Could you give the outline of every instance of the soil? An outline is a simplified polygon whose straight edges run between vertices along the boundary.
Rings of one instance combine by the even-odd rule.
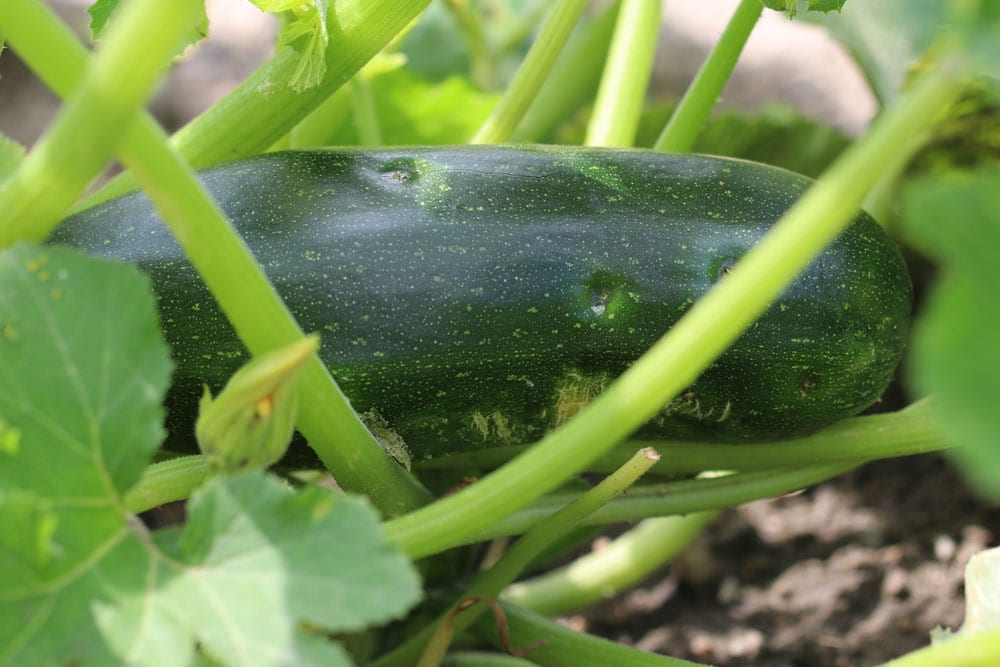
[[[769,501],[759,501],[725,512],[667,573],[652,578],[644,585],[582,616],[566,619],[571,625],[639,648],[704,663],[738,667],[838,667],[876,665],[926,645],[935,627],[958,629],[964,618],[963,574],[969,556],[995,543],[1000,533],[1000,509],[978,502],[943,458],[928,455],[871,464],[802,493]]]

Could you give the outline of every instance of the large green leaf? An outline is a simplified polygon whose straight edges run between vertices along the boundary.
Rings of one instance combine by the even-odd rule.
[[[912,356],[914,383],[919,391],[933,394],[942,430],[963,446],[950,451],[979,491],[991,499],[1000,501],[1000,412],[996,408],[996,397],[1000,395],[1000,343],[995,333],[1000,330],[1000,276],[995,269],[996,250],[1000,245],[1000,166],[916,181],[909,186],[904,204],[904,227],[913,242],[941,263],[941,280],[929,297],[926,308],[915,329]]]
[[[147,280],[130,267],[84,257],[64,249],[22,245],[0,254],[0,664],[191,664],[200,653],[225,665],[348,664],[343,651],[324,637],[327,632],[351,632],[402,615],[416,600],[420,590],[412,566],[382,538],[377,515],[366,502],[314,487],[297,493],[264,472],[212,480],[190,503],[187,526],[152,534],[126,511],[122,500],[162,438],[162,400],[170,369]]]

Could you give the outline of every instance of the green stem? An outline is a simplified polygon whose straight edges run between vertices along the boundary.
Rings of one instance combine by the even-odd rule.
[[[165,3],[154,0],[143,0],[126,6],[109,28],[103,45],[83,74],[80,88],[67,102],[46,134],[23,161],[20,167],[0,188],[0,248],[19,240],[44,240],[91,180],[105,167],[122,136],[122,128],[131,125],[177,48],[182,32],[189,28],[199,4],[198,0]],[[0,21],[15,47],[27,40],[37,39],[37,35],[20,31],[33,12],[35,0],[7,0],[0,4]]]
[[[508,549],[492,568],[480,575],[459,601],[438,619],[393,652],[373,663],[373,667],[404,667],[415,664],[417,657],[426,645],[429,650],[443,651],[448,647],[430,643],[437,629],[450,620],[451,614],[456,605],[469,598],[482,598],[495,599],[550,544],[571,530],[583,519],[625,491],[654,464],[658,457],[652,449],[644,449],[635,454],[622,466],[595,486],[533,527]],[[450,632],[459,633],[469,627],[483,611],[482,604],[465,610],[451,621]]]
[[[849,418],[812,435],[782,441],[747,444],[671,441],[626,442],[617,446],[588,466],[589,472],[605,472],[613,469],[638,446],[647,445],[655,447],[662,457],[651,473],[668,475],[688,474],[715,469],[747,471],[797,467],[825,463],[858,463],[943,450],[952,446],[939,430],[933,418],[931,403],[925,399],[897,412]],[[495,468],[512,459],[527,448],[521,446],[485,450],[438,458],[417,463],[417,469],[457,468],[467,470]]]
[[[623,0],[603,75],[598,92],[594,112],[587,129],[586,144],[592,146],[632,146],[644,102],[657,44],[661,21],[661,0]]]
[[[154,121],[143,119],[128,134],[120,159],[146,186],[150,196],[191,261],[201,275],[251,353],[258,354],[298,340],[303,334],[248,250],[193,173],[172,148]],[[298,425],[314,450],[344,488],[368,495],[383,512],[391,517],[427,502],[427,494],[383,452],[348,404],[326,368],[315,356],[303,371],[300,381],[301,404]],[[28,64],[58,85],[57,92],[63,93],[62,87],[73,87],[70,78],[56,72],[46,54],[47,49],[62,55],[74,53],[79,45],[55,17],[33,0],[15,0],[29,9],[21,22],[34,38],[47,37],[44,50],[31,43],[22,51],[20,42],[14,44]],[[0,5],[0,17],[3,10],[15,5]]]
[[[449,655],[441,662],[442,667],[535,667],[534,663],[522,658],[496,653],[474,652],[457,652]]]
[[[855,465],[818,465],[805,468],[733,474],[719,477],[639,486],[630,490],[628,495],[616,499],[591,514],[581,524],[586,525],[605,525],[656,517],[675,516],[733,507],[750,501],[782,495],[808,487],[851,470]],[[560,493],[551,495],[488,526],[478,534],[470,535],[465,542],[472,543],[521,534],[574,498],[571,494]]]
[[[503,598],[522,607],[548,616],[568,614],[590,606],[635,586],[678,554],[717,516],[717,512],[703,512],[680,517],[675,516],[647,519],[599,550],[581,557],[570,564],[535,578],[513,584],[504,592]]]
[[[138,482],[125,495],[124,502],[129,511],[136,514],[155,508],[167,503],[188,498],[210,475],[210,470],[204,457],[199,455],[179,457],[152,464],[146,468]]]
[[[588,0],[558,0],[542,27],[536,40],[504,95],[471,142],[475,144],[500,143],[508,140],[542,85],[586,5]]]
[[[369,79],[360,73],[351,80],[350,87],[353,112],[355,122],[361,146],[380,146],[384,143],[376,106]]]
[[[601,15],[581,29],[569,42],[511,137],[513,141],[523,143],[547,140],[559,125],[563,123],[592,98],[598,86],[620,7],[620,0],[608,7]]]
[[[640,667],[708,667],[700,664],[666,656],[648,653],[597,637],[571,630],[540,615],[509,603],[501,603],[506,617],[511,644],[516,648],[529,646],[540,639],[544,644],[528,655],[533,663],[547,667],[602,667],[617,666]],[[491,618],[483,618],[474,626],[477,636],[495,645],[499,645],[496,625]]]
[[[326,55],[327,71],[320,85],[299,94],[287,85],[301,58],[290,48],[283,48],[228,95],[179,131],[172,139],[173,144],[189,163],[197,168],[262,152],[275,143],[359,71],[361,67],[375,56],[429,4],[430,0],[336,0],[330,9],[328,22],[329,44]],[[128,174],[122,174],[85,202],[85,206],[91,206],[133,189],[136,181]]]
[[[689,152],[732,72],[743,48],[762,12],[763,6],[761,0],[742,0],[737,8],[718,41],[684,95],[654,146],[658,151]]]
[[[881,667],[939,667],[943,665],[950,667],[994,667],[1000,664],[1000,629],[995,628],[967,635],[961,634],[938,642],[881,665]]]

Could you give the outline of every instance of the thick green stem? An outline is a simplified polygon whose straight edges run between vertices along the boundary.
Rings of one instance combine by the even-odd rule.
[[[703,442],[669,441],[625,442],[617,446],[588,466],[588,472],[606,472],[612,470],[640,445],[651,445],[663,456],[651,472],[666,475],[687,474],[716,469],[744,471],[762,470],[830,463],[862,462],[939,451],[953,446],[940,431],[933,417],[930,403],[926,398],[898,412],[849,418],[812,435],[781,441],[756,443],[752,445]],[[419,462],[416,469],[455,468],[466,470],[497,468],[524,451],[527,446],[520,446],[471,452]]]
[[[881,665],[881,667],[940,667],[946,665],[950,667],[995,667],[1000,664],[1000,629],[995,628],[967,635],[961,634],[936,643]]]
[[[662,0],[623,0],[619,13],[612,42],[597,96],[594,112],[587,129],[586,144],[592,146],[615,146],[628,147],[633,145],[646,94],[659,35]]]
[[[155,508],[167,503],[188,498],[194,490],[201,486],[211,473],[205,458],[199,454],[174,458],[152,464],[145,469],[139,481],[125,495],[124,502],[129,511],[136,514]]]
[[[67,102],[48,131],[24,160],[19,168],[0,188],[0,248],[19,240],[43,241],[55,227],[65,212],[106,165],[122,136],[122,129],[130,126],[173,56],[183,31],[189,28],[198,8],[199,0],[185,0],[171,3],[144,0],[128,4],[112,23],[102,47],[83,73],[80,87]],[[37,34],[21,32],[21,28],[34,12],[35,0],[6,0],[0,6],[0,22],[15,46],[38,38]]]
[[[538,92],[586,5],[587,0],[558,0],[542,27],[536,40],[504,95],[471,142],[475,144],[500,143],[508,140]]]
[[[854,467],[850,465],[824,465],[793,469],[734,474],[712,478],[637,486],[626,496],[618,498],[597,510],[582,521],[582,525],[605,525],[656,517],[675,516],[733,507],[750,501],[782,495],[808,487],[836,476]],[[472,543],[523,533],[574,498],[571,494],[558,493],[549,496],[487,527],[479,533],[469,537],[467,542]]]
[[[675,557],[717,516],[717,512],[703,512],[680,517],[676,516],[647,519],[599,550],[581,557],[570,564],[535,578],[513,584],[504,593],[503,598],[522,607],[548,616],[568,614],[590,606],[633,587]]]
[[[537,142],[547,140],[556,128],[592,99],[599,84],[603,67],[616,22],[621,0],[611,5],[598,17],[578,31],[571,39],[513,134],[512,141],[523,143]]]
[[[654,450],[644,449],[633,455],[626,463],[595,486],[533,527],[508,549],[492,568],[481,574],[452,609],[466,599],[477,598],[496,599],[501,591],[518,577],[547,546],[573,529],[581,520],[625,491],[659,459]],[[396,650],[374,663],[372,667],[406,667],[415,663],[417,657],[426,645],[429,650],[443,651],[448,647],[431,641],[436,631],[450,621],[449,631],[457,635],[469,627],[484,610],[480,605],[466,609],[451,620],[451,609]]]
[[[921,74],[908,94],[876,121],[870,133],[846,150],[828,172],[777,222],[763,240],[736,264],[727,280],[718,282],[639,360],[582,411],[514,461],[468,487],[429,506],[385,524],[389,537],[413,558],[432,554],[458,542],[536,500],[578,473],[645,422],[688,385],[752,323],[825,246],[829,244],[853,218],[864,195],[900,146],[906,146],[907,138],[927,127],[958,95],[961,68],[951,60],[943,67],[932,67]]]
[[[609,667],[613,666],[642,667],[708,667],[701,664],[666,656],[648,653],[587,634],[575,632],[538,614],[509,603],[502,603],[509,631],[511,644],[516,648],[527,647],[540,640],[545,643],[528,655],[533,663],[547,667]],[[491,618],[483,618],[474,626],[477,636],[495,645],[499,644],[496,625]]]
[[[353,78],[350,83],[351,98],[355,124],[360,141],[361,146],[381,146],[384,142],[375,102],[370,81],[362,75]]]
[[[658,151],[689,152],[731,74],[741,52],[763,9],[762,0],[742,0],[737,8],[718,41],[684,95],[654,146]]]
[[[441,663],[442,667],[535,667],[535,663],[517,657],[496,653],[474,652],[457,652],[447,656]]]

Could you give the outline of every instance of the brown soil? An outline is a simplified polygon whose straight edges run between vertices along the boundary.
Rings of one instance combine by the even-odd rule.
[[[726,512],[667,573],[581,617],[570,619],[572,625],[640,648],[700,662],[735,667],[837,667],[875,665],[928,644],[930,631],[939,626],[957,629],[964,617],[963,574],[970,555],[992,544],[1000,533],[1000,510],[977,502],[945,461],[934,455],[872,464],[803,493],[771,501],[757,502]]]

